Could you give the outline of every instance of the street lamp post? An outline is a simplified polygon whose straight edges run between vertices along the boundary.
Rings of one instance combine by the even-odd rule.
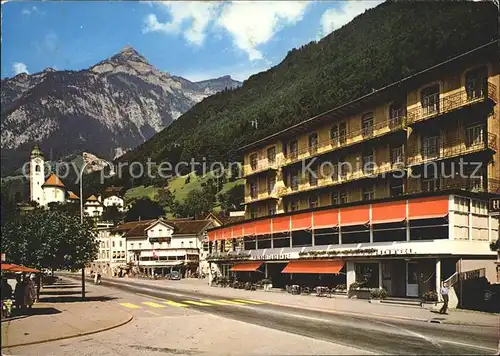
[[[84,170],[88,164],[95,162],[93,161],[89,161],[83,164],[79,175],[80,191],[80,216],[81,224],[83,224],[84,213],[83,208],[83,174]],[[82,268],[81,272],[82,294],[82,298],[85,298],[85,265],[83,265]],[[113,167],[109,162],[105,161],[108,166],[111,170],[111,175],[113,175]]]

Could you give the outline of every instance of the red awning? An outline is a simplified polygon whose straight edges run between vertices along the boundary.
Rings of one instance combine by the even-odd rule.
[[[36,269],[18,265],[14,264],[2,263],[1,266],[1,271],[14,272],[33,273],[39,273],[40,271]]]
[[[304,230],[311,229],[312,227],[312,213],[308,212],[310,213],[303,213],[291,216],[291,222],[292,230]]]
[[[400,201],[394,201],[390,202],[378,203],[372,205],[372,218],[371,220],[372,224],[394,223],[398,222],[402,222],[406,220],[406,200]]]
[[[272,219],[272,229],[274,233],[283,232],[289,232],[290,230],[290,216],[283,216],[281,217],[277,217]]]
[[[343,267],[345,263],[341,260],[294,260],[289,262],[287,266],[283,269],[281,273],[314,274],[338,274]]]
[[[341,226],[345,226],[360,225],[368,224],[370,220],[370,205],[363,205],[361,206],[356,206],[344,208],[340,208],[340,220]]]
[[[437,197],[428,197],[409,200],[408,205],[408,215],[409,219],[413,220],[417,219],[438,218],[448,215],[449,209],[449,201],[448,196],[439,196]]]
[[[255,224],[255,231],[256,235],[267,235],[271,234],[271,219],[263,219],[265,220],[256,221]]]
[[[262,264],[262,262],[250,262],[246,263],[242,263],[234,265],[230,270],[232,271],[243,272],[249,272],[256,271]]]
[[[328,209],[330,210],[325,210],[321,211],[313,212],[313,229],[326,228],[338,226],[338,209]]]
[[[243,236],[243,227],[240,223],[240,225],[233,226],[232,229],[233,238],[239,238]]]

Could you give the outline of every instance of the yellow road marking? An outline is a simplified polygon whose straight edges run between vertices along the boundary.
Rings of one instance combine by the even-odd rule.
[[[245,300],[235,299],[234,301],[238,302],[251,304],[258,305],[265,304],[264,302],[260,302],[251,300]]]
[[[165,306],[157,303],[151,302],[142,302],[142,304],[152,307],[157,308],[165,308]]]
[[[168,300],[167,300],[162,303],[164,303],[172,306],[181,307],[188,307],[188,305],[186,304],[176,302]]]
[[[217,302],[225,303],[231,305],[245,305],[245,303],[233,301],[231,300],[217,300]]]
[[[183,301],[183,302],[194,305],[203,306],[211,306],[210,304],[194,301],[190,301],[187,300]]]
[[[141,307],[134,304],[128,303],[121,303],[119,304],[127,308],[133,309],[137,309],[141,308]]]
[[[149,299],[154,299],[162,301],[164,301],[164,299],[162,298],[157,297],[145,294],[139,293],[135,293],[140,296],[147,297]]]
[[[220,301],[206,300],[202,300],[202,302],[208,303],[216,305],[229,305],[228,303],[218,302]]]

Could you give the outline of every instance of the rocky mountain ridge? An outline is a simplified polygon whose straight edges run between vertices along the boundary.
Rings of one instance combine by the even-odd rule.
[[[194,105],[205,98],[222,90],[236,88],[242,84],[228,76],[199,82],[195,82],[160,71],[152,65],[132,47],[126,46],[117,54],[92,66],[87,70],[73,71],[67,70],[57,71],[52,68],[30,75],[24,73],[1,80],[1,120],[2,176],[18,168],[29,158],[29,153],[34,143],[38,143],[44,152],[50,152],[54,159],[82,152],[88,152],[105,159],[113,159],[141,144],[166,127]]]

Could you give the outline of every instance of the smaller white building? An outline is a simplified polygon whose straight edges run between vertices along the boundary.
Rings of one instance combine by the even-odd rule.
[[[97,259],[90,265],[90,271],[97,272],[107,276],[118,276],[121,270],[127,270],[126,257],[126,240],[123,238],[121,233],[115,232],[113,224],[109,223],[103,223],[99,222],[97,226],[97,230],[98,234],[97,238],[99,242],[99,251]]]
[[[206,230],[213,226],[213,222],[209,220],[177,220],[167,221],[160,219],[124,223],[115,229],[115,233],[121,233],[126,240],[127,262],[133,265],[135,272],[151,275],[164,275],[175,269],[184,275],[188,275],[197,272],[208,274],[208,263],[206,259],[208,252],[208,247]]]
[[[86,201],[84,205],[84,214],[90,217],[98,217],[102,215],[104,209],[102,204],[101,201],[100,197],[96,197],[95,195],[91,195]]]
[[[121,197],[117,195],[112,195],[103,199],[103,206],[105,207],[116,206],[120,212],[124,211],[124,199]]]

